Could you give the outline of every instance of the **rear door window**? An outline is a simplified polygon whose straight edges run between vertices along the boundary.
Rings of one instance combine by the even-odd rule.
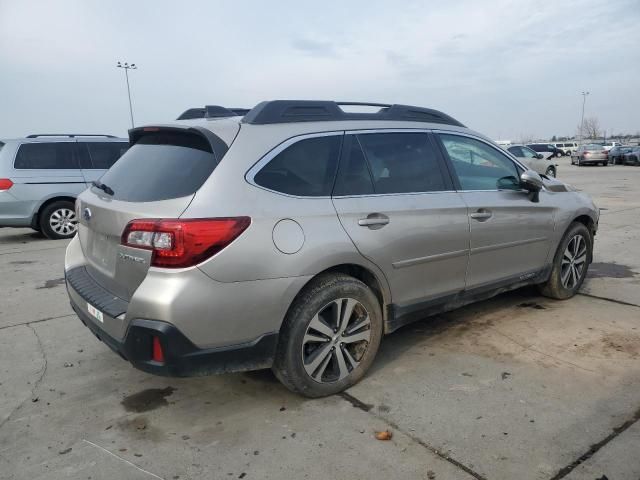
[[[358,139],[355,135],[346,135],[344,141],[343,148],[338,175],[333,193],[334,196],[343,196],[366,195],[375,193],[371,174]]]
[[[203,137],[194,133],[186,132],[161,131],[145,133],[99,180],[114,191],[113,199],[134,202],[147,202],[178,198],[194,194],[203,184],[214,170],[218,163],[209,142]]]
[[[333,188],[343,135],[330,135],[303,139],[289,146],[279,153],[272,159],[254,176],[253,181],[259,186],[285,194],[297,196],[330,196]]]
[[[18,150],[13,168],[20,169],[45,169],[49,170],[54,169],[78,169],[79,167],[77,160],[74,154],[74,142],[57,142],[53,143],[26,143],[21,145]]]
[[[93,169],[109,169],[126,151],[128,147],[128,143],[122,142],[86,142],[85,144],[88,149]]]
[[[432,192],[447,190],[447,184],[439,163],[437,155],[426,133],[374,133],[357,135],[366,157],[373,181],[375,194]]]

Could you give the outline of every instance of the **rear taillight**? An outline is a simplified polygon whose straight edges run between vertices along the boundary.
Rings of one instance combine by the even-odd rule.
[[[8,190],[12,187],[14,183],[9,179],[4,178],[0,178],[0,191],[3,191]]]
[[[222,250],[237,238],[250,224],[252,220],[248,217],[226,217],[222,218],[172,220],[168,219],[155,219],[133,220],[127,224],[121,238],[121,245],[144,249],[152,251],[151,266],[166,268],[184,268],[198,264]]]

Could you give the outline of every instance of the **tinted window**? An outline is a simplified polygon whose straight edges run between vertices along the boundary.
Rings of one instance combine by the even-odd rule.
[[[365,157],[358,140],[355,135],[346,135],[344,141],[344,150],[341,158],[338,176],[334,190],[332,194],[336,196],[347,195],[365,195],[374,193],[373,183]]]
[[[507,157],[494,148],[478,140],[462,136],[442,134],[440,137],[452,163],[463,190],[485,190],[508,189],[519,189],[518,171],[514,163]]]
[[[327,136],[303,139],[288,147],[277,155],[254,176],[255,183],[266,188],[290,195],[303,196],[329,196],[332,190],[336,172],[342,137],[341,135]]]
[[[446,184],[438,163],[437,157],[426,133],[378,133],[357,135],[364,152],[372,175],[375,193],[379,194],[394,193],[425,192],[446,190]]]
[[[128,147],[128,144],[123,142],[87,142],[86,145],[89,151],[92,167],[94,169],[109,169],[126,151]]]
[[[521,149],[522,155],[520,156],[527,158],[537,158],[537,153],[531,149],[527,147],[522,147]]]
[[[191,195],[200,188],[216,167],[217,161],[208,142],[204,138],[194,134],[187,133],[161,132],[148,133],[127,151],[100,180],[114,190],[113,199],[136,202],[143,202],[163,200]]]
[[[520,147],[511,147],[507,150],[515,156],[518,157],[522,157],[524,156],[523,151],[524,150]]]
[[[68,142],[59,142],[57,143],[30,143],[24,144],[19,147],[14,166],[17,169],[79,169],[78,165],[74,155],[74,143]]]

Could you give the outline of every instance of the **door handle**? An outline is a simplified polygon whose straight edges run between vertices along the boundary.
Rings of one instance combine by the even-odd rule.
[[[485,209],[479,209],[478,211],[470,214],[469,216],[473,219],[482,222],[487,220],[492,217],[492,213],[489,211]]]
[[[379,214],[368,214],[367,218],[363,218],[358,220],[358,225],[368,227],[372,229],[376,229],[381,228],[386,225],[390,222],[389,218],[385,215]]]

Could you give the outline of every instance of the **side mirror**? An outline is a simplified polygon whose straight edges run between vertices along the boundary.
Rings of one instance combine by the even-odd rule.
[[[531,201],[535,202],[539,202],[539,193],[543,186],[543,181],[539,174],[532,170],[527,170],[520,175],[520,184],[522,188],[533,194]]]
[[[536,154],[536,158],[538,159],[542,159],[545,157],[541,154]]]

